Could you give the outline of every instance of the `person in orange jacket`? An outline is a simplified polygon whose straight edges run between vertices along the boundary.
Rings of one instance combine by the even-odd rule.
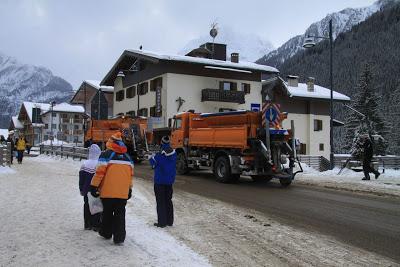
[[[92,178],[90,190],[91,194],[95,197],[100,197],[102,201],[103,207],[102,223],[100,229],[99,234],[106,239],[113,237],[114,244],[122,244],[126,238],[125,221],[125,208],[127,201],[131,196],[132,180],[134,167],[133,162],[127,153],[127,148],[122,141],[121,133],[117,132],[107,141],[106,146],[107,150],[101,153],[94,177]]]

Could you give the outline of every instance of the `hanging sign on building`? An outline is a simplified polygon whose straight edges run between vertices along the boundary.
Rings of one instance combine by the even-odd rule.
[[[156,89],[156,109],[155,107],[157,115],[160,114],[161,114],[162,104],[161,106],[162,101],[161,96],[161,87],[158,86]]]

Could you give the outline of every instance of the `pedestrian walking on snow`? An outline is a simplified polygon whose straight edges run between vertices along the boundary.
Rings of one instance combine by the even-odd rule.
[[[361,179],[364,180],[370,180],[370,177],[369,173],[374,173],[376,180],[380,175],[380,173],[371,166],[371,163],[374,152],[373,151],[373,144],[371,139],[369,135],[365,134],[363,137],[364,140],[363,145],[363,161],[362,166],[363,164],[364,178]]]
[[[23,164],[22,163],[24,152],[26,149],[26,141],[24,136],[22,135],[16,140],[15,144],[16,144],[17,155],[17,159],[19,164]]]
[[[9,141],[10,145],[11,148],[9,149],[11,150],[10,153],[10,164],[13,164],[14,153],[15,149],[14,135],[14,131],[10,131],[8,137],[6,141],[8,143]]]
[[[88,160],[85,160],[82,165],[79,172],[79,188],[81,196],[83,196],[84,200],[84,230],[91,230],[98,231],[100,227],[101,219],[101,213],[91,214],[89,207],[89,203],[87,194],[88,194],[92,178],[96,172],[96,168],[100,154],[101,154],[101,150],[98,145],[94,144],[90,146],[89,151]]]
[[[121,133],[117,132],[106,142],[106,151],[101,153],[94,177],[91,182],[91,194],[95,197],[100,197],[102,201],[103,207],[102,221],[99,234],[106,239],[113,237],[114,244],[122,244],[126,238],[125,219],[125,208],[127,200],[131,198],[133,173],[134,168],[133,163],[127,152],[127,148],[122,141]]]
[[[153,225],[162,228],[166,226],[172,226],[174,221],[174,215],[172,199],[173,191],[173,185],[175,181],[176,171],[176,162],[177,156],[175,150],[171,148],[170,144],[170,140],[168,136],[164,136],[161,141],[161,151],[151,158],[150,159],[150,163],[154,171],[154,190],[156,199],[157,209],[157,213],[158,221]]]

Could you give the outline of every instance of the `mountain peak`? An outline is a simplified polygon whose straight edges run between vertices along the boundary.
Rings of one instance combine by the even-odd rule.
[[[262,56],[268,53],[274,49],[274,48],[271,42],[262,37],[252,33],[244,33],[236,30],[231,27],[226,25],[221,25],[218,30],[218,34],[214,41],[217,43],[222,43],[227,44],[227,57],[229,58],[231,53],[236,52],[240,54],[240,58],[245,61],[249,61],[253,62]],[[202,44],[213,41],[211,37],[207,33],[198,38],[191,40],[177,53],[182,55],[186,54],[193,49],[198,47]]]
[[[303,35],[299,35],[292,38],[277,49],[272,51],[257,61],[258,63],[277,67],[285,61],[293,56],[303,49],[302,45],[304,42],[305,36],[309,35],[320,36],[329,36],[329,21],[332,20],[333,28],[333,34],[334,40],[340,33],[348,31],[355,25],[363,21],[389,3],[393,2],[395,0],[379,0],[369,6],[358,8],[347,8],[337,12],[331,13],[326,16],[321,20],[311,24],[307,29]],[[316,42],[322,41],[322,39],[317,39]]]
[[[0,52],[0,108],[2,112],[0,115],[0,128],[7,128],[12,115],[15,115],[22,101],[28,100],[38,102],[49,102],[54,100],[58,102],[68,100],[73,93],[71,85],[63,79],[54,75],[50,70],[44,67],[20,63],[14,58],[6,55]]]

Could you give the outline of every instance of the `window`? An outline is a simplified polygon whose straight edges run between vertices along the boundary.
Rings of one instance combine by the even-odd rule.
[[[57,113],[53,112],[52,113],[52,117],[56,117],[57,115]]]
[[[56,124],[52,124],[52,129],[56,129]]]
[[[41,113],[41,109],[39,108],[32,108],[32,123],[40,123],[42,122],[40,114]]]
[[[135,117],[136,116],[136,112],[134,111],[129,111],[125,114],[130,116],[132,117]]]
[[[116,101],[120,102],[120,101],[124,100],[124,90],[121,90],[117,92],[116,95]]]
[[[148,91],[148,82],[145,82],[138,85],[138,95],[145,95]]]
[[[44,129],[48,129],[48,126],[50,125],[46,124],[45,123]]]
[[[135,97],[136,95],[136,86],[132,86],[126,89],[126,98],[130,98],[128,99]]]
[[[314,123],[314,131],[322,131],[322,120],[316,120],[315,118]]]
[[[148,115],[148,109],[146,108],[141,108],[143,109],[139,109],[138,114],[138,116],[147,117]]]
[[[324,145],[325,144],[321,143],[319,145],[319,151],[324,151]]]
[[[80,119],[80,115],[76,114],[74,115],[74,119]]]
[[[219,89],[229,91],[236,91],[237,89],[237,83],[233,82],[224,81],[220,81],[219,85]]]
[[[150,117],[161,117],[162,112],[157,113],[156,110],[156,106],[154,106],[150,108]]]
[[[48,140],[49,138],[49,136],[48,135],[44,135],[44,141]]]
[[[150,85],[150,91],[156,91],[157,87],[158,87],[162,88],[162,77],[161,77],[151,80]]]
[[[241,83],[241,91],[245,92],[245,94],[250,94],[250,84],[246,83]]]
[[[181,118],[177,118],[174,120],[174,124],[173,129],[180,129],[182,125],[182,120]]]
[[[68,118],[68,115],[66,114],[61,114],[61,118],[65,118],[63,119]]]
[[[62,124],[61,127],[62,130],[64,131],[68,130],[68,125],[66,124]]]
[[[74,125],[74,130],[78,130],[79,129],[79,125]]]

